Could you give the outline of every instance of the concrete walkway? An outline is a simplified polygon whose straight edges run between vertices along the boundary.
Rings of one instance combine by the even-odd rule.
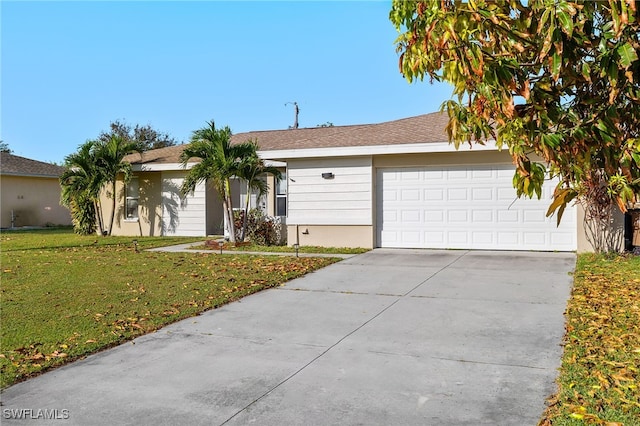
[[[285,256],[294,257],[292,256],[305,257],[321,257],[347,259],[356,256],[352,254],[338,254],[316,253],[300,253],[296,254],[295,252],[265,252],[259,251],[229,250],[195,249],[191,247],[205,244],[201,242],[199,243],[188,243],[150,249],[147,251],[174,252],[208,253],[217,254],[235,254],[264,255]]]
[[[2,395],[2,424],[127,425],[356,425],[535,425],[544,408],[545,398],[555,390],[554,380],[560,363],[563,313],[570,290],[575,255],[564,253],[484,252],[379,249],[348,259],[274,289],[265,291],[150,334],[9,388]],[[67,420],[12,420],[8,418],[26,408],[34,415],[44,408]]]

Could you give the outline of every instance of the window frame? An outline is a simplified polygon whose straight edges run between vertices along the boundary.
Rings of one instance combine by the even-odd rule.
[[[124,218],[125,222],[139,222],[139,180],[137,176],[133,176],[125,186],[125,197],[124,214]],[[135,208],[135,215],[129,215],[129,211],[134,211]]]
[[[287,193],[288,192],[287,171],[283,171],[281,180],[276,180],[275,185],[274,197],[275,201],[274,206],[274,216],[279,217],[287,217],[288,206]],[[284,203],[283,207],[284,211],[283,214],[278,214],[283,212],[278,208],[280,207],[279,200],[281,200],[284,199]]]

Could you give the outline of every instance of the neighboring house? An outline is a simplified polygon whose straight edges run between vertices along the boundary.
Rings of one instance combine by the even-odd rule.
[[[1,200],[0,227],[9,228],[31,226],[64,225],[71,225],[71,217],[68,209],[60,205],[61,188],[59,178],[65,168],[53,164],[37,161],[14,155],[3,151],[0,155],[0,182]]]
[[[517,199],[512,183],[514,168],[510,155],[491,144],[464,146],[457,150],[449,143],[445,130],[448,119],[442,112],[376,124],[251,132],[234,135],[233,142],[257,139],[260,157],[282,167],[287,177],[277,185],[270,179],[271,190],[264,207],[269,215],[286,215],[288,244],[332,246],[515,250],[587,251],[591,249],[584,236],[581,208],[573,206],[566,208],[561,225],[556,227],[556,217],[546,218],[555,182],[544,185],[542,200]],[[127,194],[139,205],[140,218],[118,214],[121,220],[114,234],[145,235],[151,234],[206,235],[220,232],[222,213],[218,196],[202,184],[191,198],[180,199],[179,190],[185,172],[177,161],[184,146],[175,146],[128,156],[137,174]]]

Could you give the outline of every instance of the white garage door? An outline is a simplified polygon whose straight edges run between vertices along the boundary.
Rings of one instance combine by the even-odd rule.
[[[491,165],[487,166],[459,166],[381,169],[377,169],[377,229],[378,245],[382,247],[520,250],[544,250],[573,251],[577,248],[576,231],[576,212],[574,207],[568,207],[563,216],[561,225],[556,227],[556,217],[546,218],[546,211],[550,203],[555,184],[550,182],[544,186],[542,199],[517,199],[512,183],[514,165]]]

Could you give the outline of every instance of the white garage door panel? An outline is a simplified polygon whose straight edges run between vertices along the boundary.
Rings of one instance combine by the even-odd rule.
[[[574,207],[567,207],[560,227],[556,227],[556,217],[546,218],[546,211],[550,203],[554,184],[549,182],[543,189],[543,196],[541,200],[516,199],[516,193],[512,185],[513,165],[431,167],[417,168],[377,169],[377,216],[378,246],[386,247],[481,249],[572,251],[576,249],[576,212]]]

